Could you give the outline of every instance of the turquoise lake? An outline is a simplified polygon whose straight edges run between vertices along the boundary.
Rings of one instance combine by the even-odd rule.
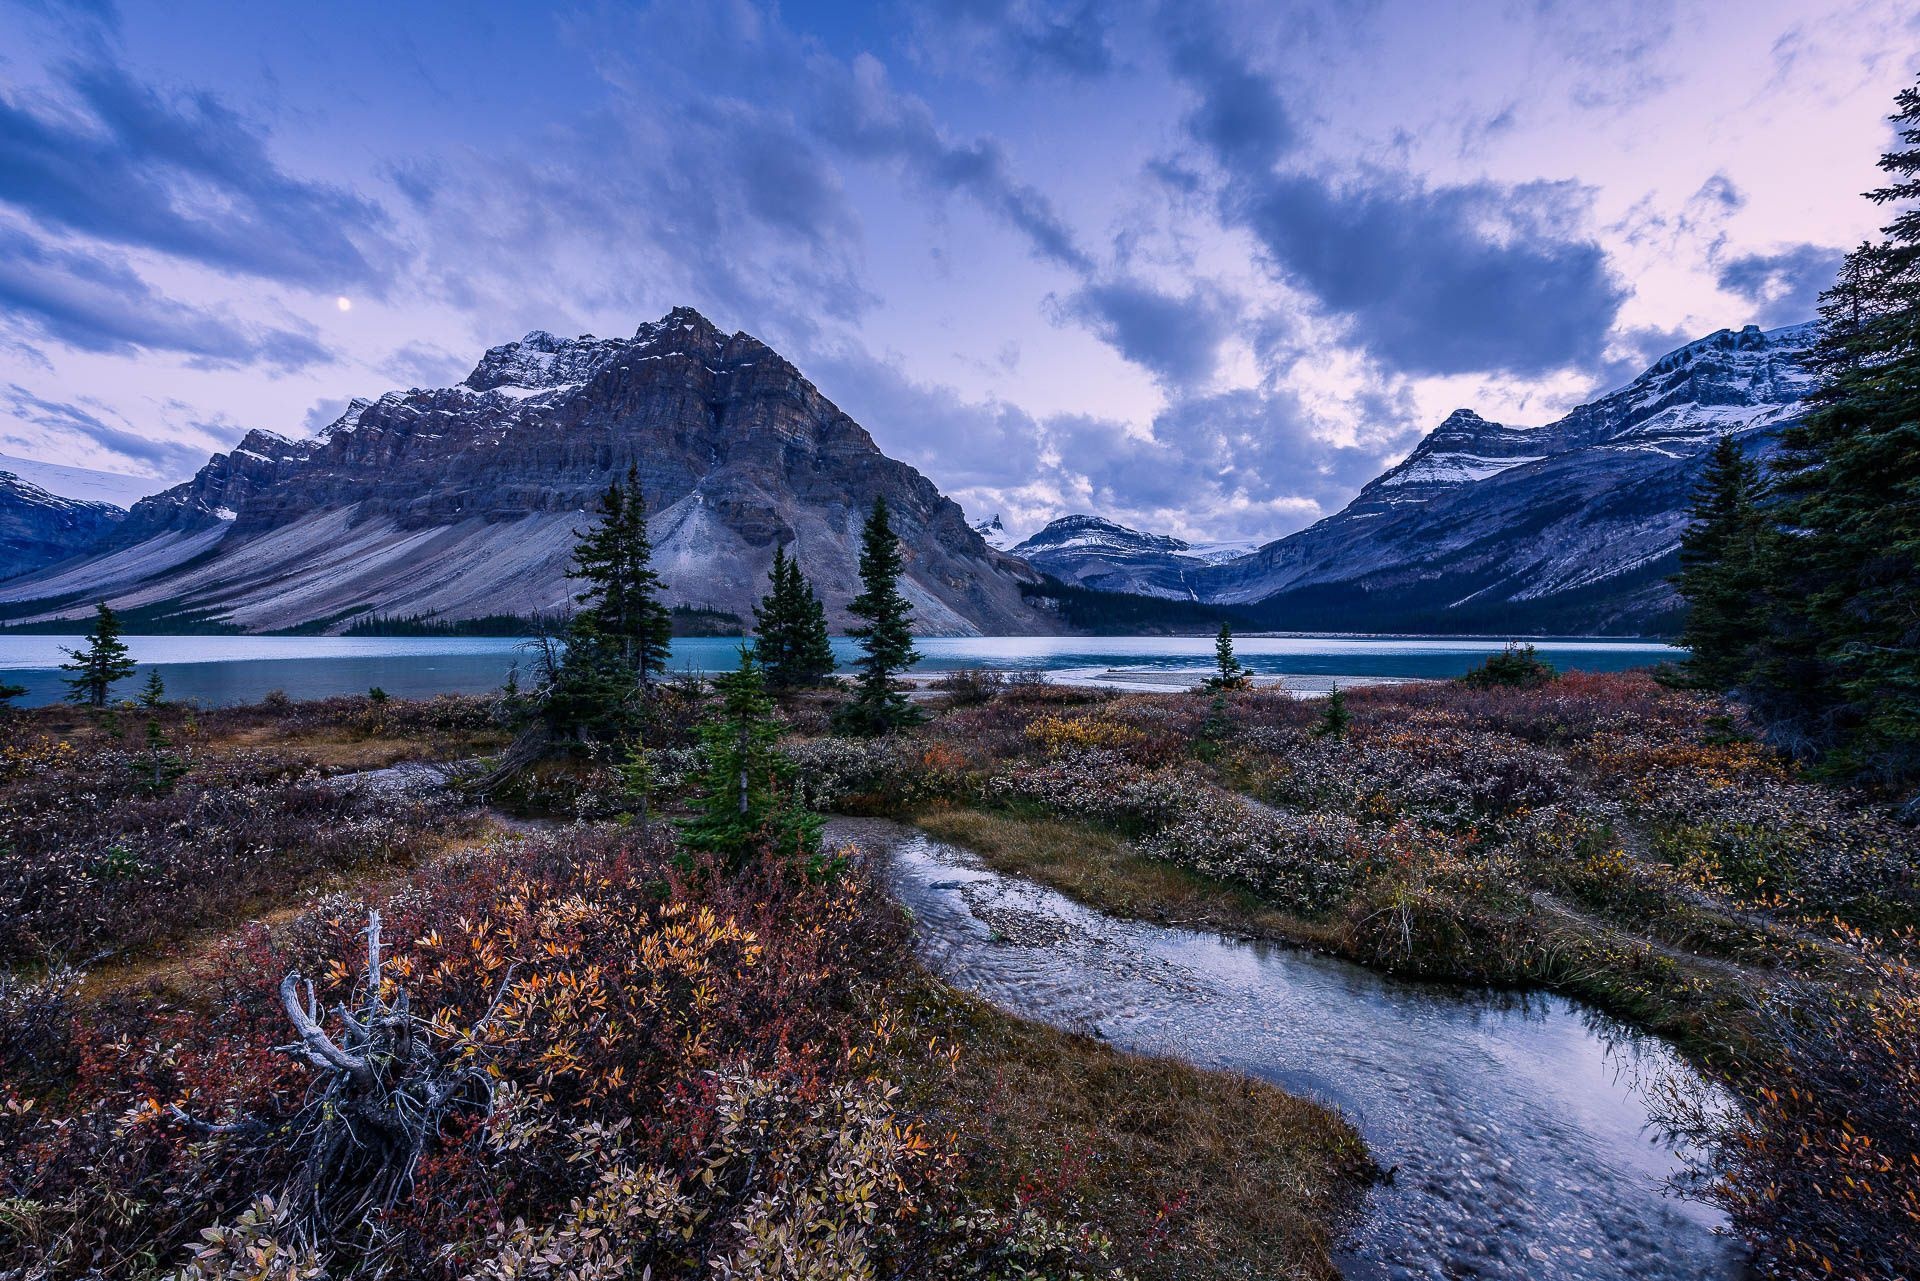
[[[115,693],[130,698],[150,668],[159,668],[170,696],[212,706],[254,701],[276,689],[298,699],[364,692],[376,684],[398,698],[497,689],[517,662],[524,677],[533,664],[524,638],[376,638],[134,635],[125,638],[140,670]],[[1053,671],[1125,669],[1162,671],[1203,668],[1212,662],[1212,637],[933,637],[919,639],[922,672],[975,667]],[[1504,645],[1504,639],[1304,636],[1236,637],[1236,653],[1255,672],[1355,676],[1446,677],[1456,675]],[[27,688],[26,704],[53,702],[62,696],[62,647],[79,645],[78,636],[0,635],[0,675]],[[1535,641],[1543,656],[1564,670],[1619,670],[1671,660],[1683,652],[1657,641],[1568,639]],[[684,638],[673,641],[671,670],[710,671],[733,665],[740,640],[732,638]],[[853,642],[840,637],[834,646],[844,662],[855,653]]]

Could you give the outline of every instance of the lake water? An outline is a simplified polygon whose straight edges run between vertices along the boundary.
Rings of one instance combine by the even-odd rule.
[[[523,638],[380,638],[207,636],[127,636],[126,641],[141,670],[116,689],[116,696],[131,698],[151,667],[159,669],[171,697],[215,705],[250,702],[277,688],[298,699],[364,692],[376,684],[398,698],[487,691],[499,687],[516,662],[527,673],[532,661]],[[976,667],[1052,671],[1119,668],[1167,671],[1205,668],[1212,663],[1213,637],[947,637],[919,639],[923,672]],[[1501,638],[1275,637],[1236,637],[1236,652],[1245,665],[1262,674],[1428,677],[1454,677],[1502,646]],[[80,644],[78,636],[0,635],[0,680],[27,687],[27,705],[56,701],[62,696],[62,648]],[[1535,641],[1544,658],[1565,670],[1620,670],[1677,658],[1682,652],[1659,642],[1574,639]],[[735,665],[737,638],[683,638],[673,641],[670,670],[713,671]],[[853,641],[837,637],[834,648],[844,663],[856,653]]]
[[[1301,949],[1109,917],[1032,882],[992,872],[970,853],[889,821],[837,819],[828,838],[886,854],[891,889],[910,910],[921,955],[947,980],[1024,1017],[1099,1036],[1119,1047],[1251,1075],[1340,1108],[1361,1131],[1378,1165],[1397,1168],[1392,1182],[1375,1188],[1336,1260],[1348,1281],[1732,1281],[1745,1275],[1744,1253],[1717,1212],[1667,1192],[1684,1165],[1652,1118],[1651,1090],[1661,1080],[1693,1079],[1669,1047],[1561,998],[1402,981]]]

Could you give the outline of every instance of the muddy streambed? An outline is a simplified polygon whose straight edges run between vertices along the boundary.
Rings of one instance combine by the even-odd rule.
[[[1648,1118],[1648,1088],[1661,1074],[1687,1071],[1667,1047],[1558,997],[1503,994],[1395,980],[1343,961],[1293,948],[1111,918],[1036,884],[990,871],[972,854],[890,821],[846,819],[831,823],[828,838],[886,854],[892,888],[912,914],[922,957],[948,980],[1016,1014],[1100,1036],[1119,1047],[1245,1073],[1340,1108],[1358,1126],[1381,1168],[1397,1167],[1392,1182],[1375,1188],[1338,1261],[1349,1279],[1488,1278],[1696,1281],[1744,1276],[1743,1254],[1716,1212],[1666,1191],[1681,1162]]]

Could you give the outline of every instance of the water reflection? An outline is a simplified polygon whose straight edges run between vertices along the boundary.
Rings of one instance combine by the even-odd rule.
[[[1740,1277],[1744,1266],[1716,1211],[1664,1194],[1682,1165],[1649,1117],[1648,1085],[1664,1074],[1688,1071],[1664,1044],[1552,996],[1502,994],[1393,980],[1345,962],[1291,948],[1108,918],[1047,889],[988,871],[972,855],[895,824],[841,819],[830,836],[888,852],[893,889],[915,916],[919,945],[929,964],[959,985],[1023,1015],[1102,1036],[1118,1045],[1248,1074],[1338,1106],[1355,1121],[1382,1167],[1397,1167],[1393,1182],[1370,1193],[1367,1215],[1340,1257],[1344,1274],[1353,1278],[1699,1279]]]

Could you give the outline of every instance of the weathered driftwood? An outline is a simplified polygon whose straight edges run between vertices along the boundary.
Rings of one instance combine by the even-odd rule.
[[[329,1032],[312,984],[295,971],[283,977],[278,994],[298,1039],[277,1049],[301,1059],[316,1072],[304,1106],[281,1128],[282,1140],[302,1146],[304,1154],[279,1203],[290,1228],[307,1248],[318,1250],[346,1243],[376,1212],[393,1207],[410,1189],[419,1162],[440,1135],[447,1115],[455,1108],[491,1109],[493,1082],[473,1050],[505,998],[514,976],[510,967],[488,1013],[454,1043],[436,1046],[431,1021],[415,1017],[406,989],[383,981],[380,914],[372,911],[367,930],[367,965],[357,1009],[342,1001],[331,1011],[338,1028]],[[249,1116],[215,1126],[174,1108],[177,1119],[210,1134],[237,1134],[273,1128]]]

